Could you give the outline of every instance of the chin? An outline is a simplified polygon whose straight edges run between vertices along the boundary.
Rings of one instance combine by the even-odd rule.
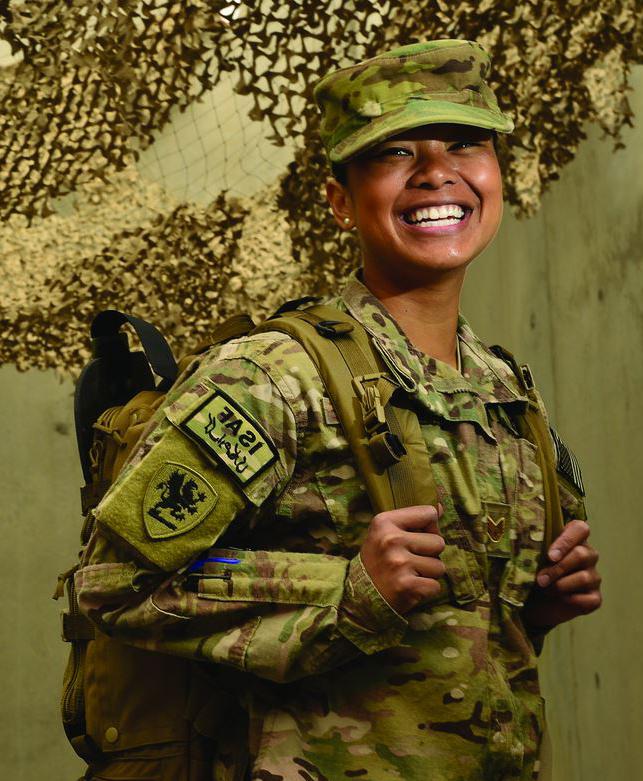
[[[447,253],[436,257],[433,253],[431,256],[415,256],[404,259],[400,258],[395,262],[394,266],[401,273],[405,267],[410,272],[428,274],[454,272],[460,270],[464,271],[474,257],[465,254],[451,254]]]

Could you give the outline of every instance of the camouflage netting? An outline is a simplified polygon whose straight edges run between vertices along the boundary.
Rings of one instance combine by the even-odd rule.
[[[517,130],[501,147],[508,201],[519,215],[533,214],[547,185],[575,155],[586,121],[597,123],[619,146],[622,128],[632,122],[626,85],[631,64],[643,62],[643,9],[641,0],[553,0],[460,2],[383,0],[224,2],[209,0],[48,0],[40,3],[0,2],[0,30],[13,55],[10,63],[0,68],[0,216],[0,261],[3,265],[2,362],[76,372],[87,356],[87,320],[100,308],[116,306],[155,320],[172,339],[177,350],[205,339],[215,321],[242,306],[259,315],[310,288],[324,292],[356,262],[356,247],[348,234],[340,233],[328,215],[321,189],[327,169],[317,136],[317,114],[309,99],[316,78],[333,66],[350,64],[390,46],[433,37],[461,37],[479,40],[490,50],[494,65],[492,80],[502,107],[515,117]],[[157,183],[140,179],[135,162],[173,116],[223,80],[225,74],[233,74],[236,91],[252,101],[246,122],[265,121],[271,144],[294,138],[297,150],[287,171],[274,170],[274,182],[247,200],[221,192],[206,208],[177,200]],[[61,196],[74,193],[74,208],[58,214]]]

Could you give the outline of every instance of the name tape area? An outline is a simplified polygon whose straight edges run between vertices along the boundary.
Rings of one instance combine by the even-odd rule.
[[[277,459],[277,451],[269,437],[262,430],[257,422],[239,405],[218,388],[206,401],[179,424],[180,428],[230,470],[235,479],[242,485],[247,484]]]

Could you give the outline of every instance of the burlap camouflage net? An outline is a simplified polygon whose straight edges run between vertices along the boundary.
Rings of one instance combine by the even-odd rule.
[[[325,293],[356,263],[356,248],[349,235],[339,232],[327,212],[321,186],[327,170],[318,135],[318,116],[311,99],[314,83],[327,69],[361,60],[395,44],[440,37],[477,39],[490,51],[493,67],[490,79],[502,108],[515,118],[516,131],[501,144],[507,199],[519,215],[534,213],[544,190],[576,153],[586,121],[596,122],[619,145],[623,126],[632,123],[626,85],[630,66],[643,61],[643,17],[639,0],[482,2],[332,0],[322,4],[301,0],[284,3],[147,0],[112,2],[51,0],[39,4],[11,1],[0,4],[4,38],[14,54],[12,62],[0,69],[0,174],[2,178],[0,257],[4,273],[1,362],[76,372],[87,356],[86,325],[92,314],[107,305],[122,308],[157,321],[180,350],[207,337],[213,323],[242,306],[261,316],[285,297],[295,297],[311,287]],[[227,71],[235,75],[236,91],[253,99],[248,121],[266,120],[271,144],[295,139],[294,161],[273,184],[246,203],[223,192],[206,208],[176,201],[155,184],[138,179],[135,160],[169,121],[171,109],[185,107],[219,83]],[[63,217],[54,213],[61,195],[78,193],[76,211]]]

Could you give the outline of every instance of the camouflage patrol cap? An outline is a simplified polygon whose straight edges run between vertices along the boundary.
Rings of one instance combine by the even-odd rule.
[[[493,92],[484,80],[490,70],[490,57],[481,45],[473,41],[447,39],[430,41],[399,47],[352,66],[331,72],[319,81],[314,90],[314,97],[322,113],[320,134],[331,162],[341,163],[369,147],[403,131],[431,123],[450,123],[471,125],[509,134],[514,126],[512,119],[501,112]]]

